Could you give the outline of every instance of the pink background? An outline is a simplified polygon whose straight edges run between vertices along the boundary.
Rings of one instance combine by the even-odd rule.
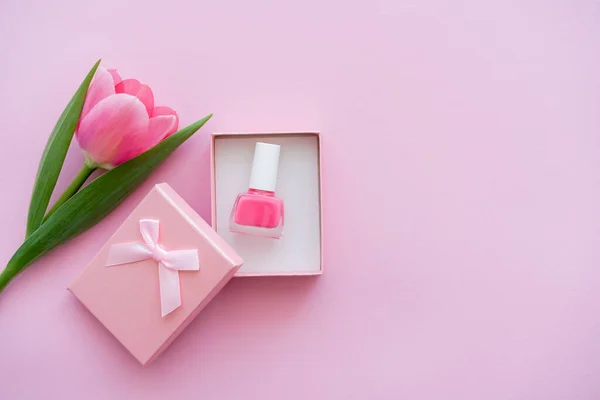
[[[0,260],[4,264],[23,239],[29,197],[40,154],[53,123],[96,57],[152,85],[158,102],[178,108],[184,124],[213,111],[215,118],[175,154],[147,183],[105,221],[32,266],[0,296],[0,399],[9,399],[398,399],[508,399],[579,400],[600,398],[600,6],[596,0],[514,1],[496,0],[232,1],[58,1],[2,0],[0,7],[0,146],[1,222]],[[210,213],[208,154],[210,131],[313,130],[323,131],[326,236],[325,275],[317,278],[238,278],[230,284],[157,362],[144,369],[64,290],[154,182],[167,181],[208,220]],[[62,189],[80,167],[81,156],[73,148],[58,189]]]

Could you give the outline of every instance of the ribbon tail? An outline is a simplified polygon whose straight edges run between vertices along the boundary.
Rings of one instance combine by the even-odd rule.
[[[161,262],[158,263],[161,304],[162,317],[164,317],[176,309],[181,305],[180,281],[178,271],[169,269]]]

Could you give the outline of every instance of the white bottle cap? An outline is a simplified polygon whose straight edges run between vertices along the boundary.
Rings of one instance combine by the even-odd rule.
[[[249,185],[250,189],[269,191],[274,192],[276,184],[278,171],[278,165],[280,150],[280,146],[279,145],[257,142],[256,144]]]

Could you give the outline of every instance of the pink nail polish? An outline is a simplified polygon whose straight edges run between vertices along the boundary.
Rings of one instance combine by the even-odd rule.
[[[275,191],[280,149],[279,145],[271,144],[256,142],[248,192],[239,194],[234,204],[230,218],[230,231],[235,232],[262,236],[272,238],[279,238],[283,230],[284,216],[283,201],[275,196]]]

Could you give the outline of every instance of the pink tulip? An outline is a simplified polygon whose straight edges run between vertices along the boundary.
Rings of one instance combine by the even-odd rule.
[[[176,131],[178,127],[178,115],[172,108],[161,106],[155,107],[153,94],[151,88],[135,79],[122,80],[115,69],[98,68],[88,91],[76,134],[78,142],[86,158],[88,167],[110,169],[135,157],[151,148]]]
[[[98,68],[90,85],[75,134],[79,144],[85,156],[85,162],[81,170],[47,213],[45,219],[74,195],[97,168],[111,169],[145,152],[176,131],[178,127],[178,115],[172,108],[161,106],[155,107],[153,94],[150,87],[134,79],[122,80],[115,69]]]

